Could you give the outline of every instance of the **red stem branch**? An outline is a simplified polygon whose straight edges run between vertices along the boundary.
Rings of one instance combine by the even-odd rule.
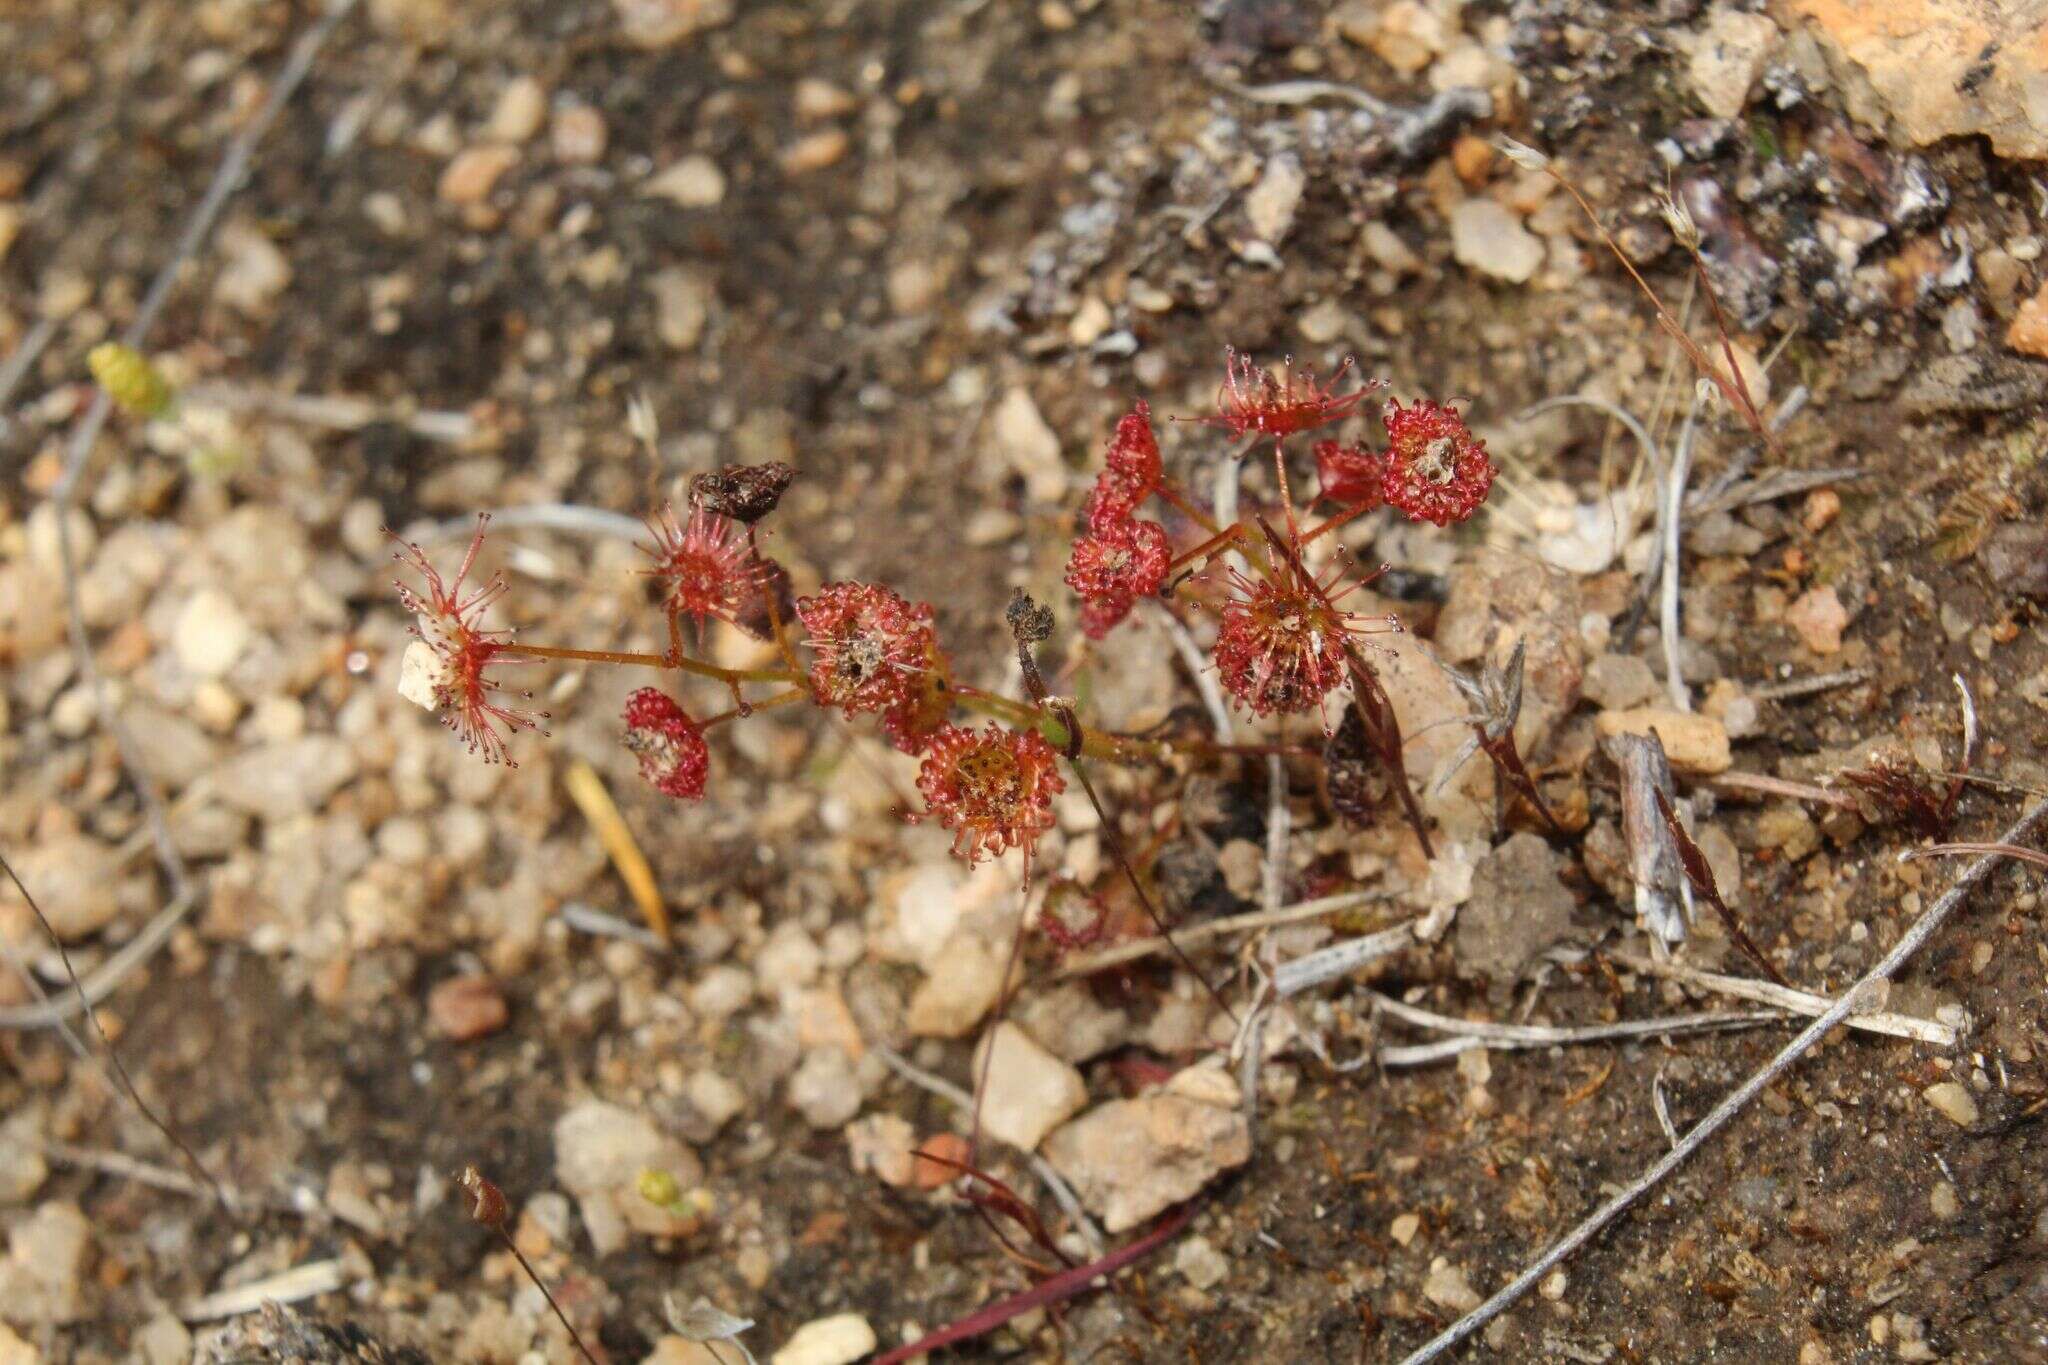
[[[1177,1235],[1189,1224],[1196,1206],[1191,1202],[1182,1205],[1140,1238],[1094,1261],[1059,1273],[1027,1289],[990,1304],[914,1341],[897,1347],[877,1358],[873,1365],[895,1365],[921,1357],[949,1345],[983,1336],[1014,1318],[1032,1310],[1076,1296],[1090,1288],[1097,1279],[1106,1277],[1151,1254]]]

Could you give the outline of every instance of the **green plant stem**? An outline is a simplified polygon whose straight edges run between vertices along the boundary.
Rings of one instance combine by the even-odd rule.
[[[1057,748],[1065,749],[1068,738],[1067,728],[1056,716],[1029,704],[970,687],[956,686],[952,694],[957,702],[968,709],[1006,721],[1021,728],[1034,729]],[[1137,739],[1108,733],[1081,726],[1081,752],[1086,756],[1127,764],[1159,760],[1169,755],[1174,747],[1165,741]]]

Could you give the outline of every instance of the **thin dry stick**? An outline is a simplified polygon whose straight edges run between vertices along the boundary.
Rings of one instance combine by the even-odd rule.
[[[1727,790],[1781,796],[1849,810],[1858,809],[1854,798],[1845,793],[1776,777],[1739,771],[1728,771],[1706,779],[1708,785]]]
[[[1851,669],[1765,684],[1747,689],[1752,699],[1777,701],[1799,698],[1863,681],[1868,674],[1862,669]]]
[[[1276,998],[1284,1000],[1303,991],[1349,974],[1363,966],[1410,947],[1416,942],[1415,933],[1419,920],[1410,920],[1387,929],[1348,940],[1280,964],[1273,972],[1273,990]]]
[[[347,431],[358,430],[376,421],[388,421],[423,439],[457,445],[473,439],[476,422],[463,412],[429,410],[412,411],[360,397],[284,393],[231,384],[203,383],[184,386],[180,396],[197,405],[263,414],[307,426]]]
[[[2002,855],[1985,854],[1970,864],[1951,888],[1931,904],[1878,963],[1739,1088],[1726,1097],[1669,1152],[1536,1259],[1511,1282],[1405,1360],[1404,1365],[1426,1365],[1471,1336],[1527,1293],[1554,1267],[1604,1229],[1724,1127],[1763,1090],[1854,1013],[1858,1001],[1874,983],[1886,981],[1943,926],[1972,890],[2002,861]],[[2031,834],[2048,814],[2048,800],[2031,806],[2001,837],[1999,843],[2013,844]]]
[[[1273,911],[1260,910],[1211,921],[1173,933],[1173,943],[1187,949],[1229,935],[1299,923],[1391,897],[1390,891],[1356,891],[1302,902]],[[1152,936],[1066,959],[1055,972],[1055,980],[1083,976],[1171,950],[1168,942],[1163,936]]]
[[[1210,717],[1217,741],[1225,744],[1234,742],[1234,727],[1214,671],[1185,625],[1171,611],[1163,607],[1158,615],[1167,634],[1186,667]]]
[[[1778,1021],[1784,1017],[1776,1012],[1752,1012],[1675,1016],[1583,1026],[1555,1026],[1501,1023],[1460,1019],[1419,1008],[1370,989],[1363,992],[1379,1010],[1412,1025],[1504,1048],[1527,1048],[1584,1043],[1674,1033],[1744,1027]]]
[[[552,503],[488,509],[488,513],[495,528],[530,528],[611,538],[632,542],[645,542],[649,534],[647,524],[639,519],[606,509],[575,504]],[[462,539],[473,535],[476,524],[475,516],[465,516],[435,523],[422,534],[421,539]]]
[[[1901,862],[1971,853],[1987,854],[2010,858],[2048,868],[2048,855],[2035,850],[2004,843],[1947,842],[1902,852],[1898,857]]]
[[[223,208],[246,176],[255,149],[303,81],[322,47],[336,28],[353,9],[357,0],[334,0],[330,8],[297,42],[262,104],[230,145],[216,174],[121,337],[122,344],[139,351],[174,287],[182,265],[200,248]],[[63,474],[53,495],[61,508],[75,500],[76,487],[98,435],[111,413],[111,400],[103,390],[98,393],[68,444]]]
[[[1646,1020],[1551,1030],[1556,1036],[1541,1040],[1522,1040],[1466,1034],[1426,1044],[1382,1047],[1373,1056],[1380,1066],[1390,1069],[1423,1066],[1446,1060],[1475,1049],[1519,1050],[1691,1033],[1732,1031],[1784,1022],[1789,1017],[1775,1010],[1663,1017]],[[1470,1021],[1447,1021],[1462,1025]]]
[[[0,368],[0,436],[4,436],[8,430],[4,410],[15,389],[59,330],[61,320],[47,315],[38,319]]]
[[[49,1159],[61,1164],[127,1179],[156,1188],[204,1199],[213,1197],[206,1186],[175,1170],[139,1160],[116,1151],[103,1152],[54,1141],[31,1139],[31,1145]]]
[[[1831,997],[1764,981],[1715,973],[1675,961],[1660,961],[1622,949],[1607,949],[1604,954],[1618,964],[1643,974],[1676,981],[1728,996],[1769,1005],[1809,1017],[1821,1015],[1836,1003]],[[1957,1042],[1956,1030],[1937,1022],[1903,1014],[1877,1011],[1852,1014],[1847,1021],[1849,1028],[1949,1047]]]
[[[1663,553],[1660,605],[1660,629],[1667,670],[1667,687],[1675,708],[1688,713],[1693,708],[1689,690],[1683,679],[1679,656],[1679,614],[1683,504],[1701,398],[1696,391],[1674,446],[1670,468],[1666,473],[1662,531]]]
[[[177,1312],[185,1323],[196,1323],[234,1317],[257,1310],[268,1304],[286,1305],[340,1290],[348,1283],[348,1272],[341,1258],[335,1257],[301,1264],[254,1282],[233,1287],[185,1303]]]
[[[140,1113],[178,1152],[199,1179],[209,1188],[224,1210],[232,1207],[225,1189],[206,1168],[189,1146],[140,1094],[126,1066],[94,1010],[87,1004],[85,1014],[122,1088]],[[0,854],[0,871],[4,871],[57,951],[73,988],[81,1002],[85,1001],[84,987],[67,949],[31,893],[21,880],[9,860]]]
[[[57,998],[44,998],[36,1003],[0,1008],[0,1030],[25,1030],[65,1026],[70,1018],[107,998],[132,971],[155,952],[187,915],[196,902],[191,894],[177,895],[137,934],[84,978],[82,991]]]

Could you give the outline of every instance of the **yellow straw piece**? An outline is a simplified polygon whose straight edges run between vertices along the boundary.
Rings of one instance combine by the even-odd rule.
[[[587,763],[579,760],[569,765],[563,780],[570,796],[594,830],[638,906],[650,930],[666,942],[669,936],[669,919],[652,870],[626,822],[610,796],[598,773]]]
[[[98,385],[106,392],[113,403],[132,416],[151,419],[165,415],[176,397],[169,383],[153,363],[139,351],[119,343],[107,342],[94,347],[87,357],[88,367]]]

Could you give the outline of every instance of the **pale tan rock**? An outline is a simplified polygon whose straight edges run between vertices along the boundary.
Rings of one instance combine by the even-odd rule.
[[[900,1187],[909,1185],[916,1173],[916,1132],[908,1121],[895,1114],[879,1112],[860,1117],[844,1128],[850,1161],[855,1172],[870,1172],[887,1184]]]
[[[51,929],[65,943],[78,943],[111,922],[119,913],[117,861],[113,848],[85,835],[73,833],[39,841],[12,853],[13,864],[24,885],[30,888]],[[26,905],[10,881],[0,891],[0,923],[29,922]]]
[[[646,49],[657,49],[672,46],[700,32],[730,23],[735,13],[735,0],[613,0],[613,7],[618,15],[622,32],[629,42]]]
[[[932,972],[913,994],[906,1011],[906,1025],[914,1036],[955,1038],[969,1033],[994,1005],[1002,980],[1004,957],[979,936],[965,931],[953,934],[933,965]]]
[[[770,1365],[849,1365],[876,1349],[877,1337],[866,1319],[858,1313],[849,1312],[807,1322],[797,1329],[783,1346],[770,1359]]]
[[[1688,79],[1702,107],[1714,117],[1731,119],[1739,116],[1747,102],[1749,92],[1780,36],[1777,26],[1767,17],[1719,6],[1711,12],[1701,30],[1689,39]]]
[[[1871,124],[1891,123],[1906,140],[1921,146],[1948,137],[1984,134],[2002,157],[2048,158],[2048,27],[2032,0],[1777,0],[1772,9],[1789,26],[1797,24],[1815,37],[1852,115]]]
[[[1060,440],[1049,425],[1029,392],[1021,387],[1010,389],[998,403],[992,417],[993,436],[998,449],[1025,481],[1027,494],[1033,502],[1056,503],[1064,497],[1068,484],[1067,472],[1062,464]]]
[[[822,121],[845,116],[859,107],[857,98],[844,89],[830,82],[814,77],[804,77],[799,80],[794,88],[793,105],[798,118],[807,121]]]
[[[1016,1024],[1006,1021],[994,1027],[975,1055],[976,1074],[988,1076],[981,1107],[981,1122],[985,1131],[1022,1150],[1033,1151],[1048,1132],[1081,1110],[1088,1098],[1086,1085],[1078,1070],[1048,1051]]]
[[[1727,771],[1733,762],[1727,733],[1721,722],[1707,715],[1656,707],[1640,707],[1617,711],[1602,711],[1596,718],[1596,733],[1604,739],[1617,734],[1658,735],[1674,770],[1692,775],[1711,776]]]
[[[1073,1185],[1084,1204],[1103,1218],[1105,1231],[1123,1232],[1197,1192],[1222,1172],[1243,1164],[1250,1156],[1250,1130],[1242,1113],[1174,1095],[1157,1094],[1101,1105],[1053,1132],[1043,1143],[1043,1154]]]
[[[649,179],[642,187],[642,193],[650,197],[663,198],[685,209],[705,208],[717,205],[724,199],[727,185],[725,174],[712,159],[699,153],[686,156]]]
[[[438,182],[437,194],[444,203],[465,207],[481,204],[488,198],[501,177],[519,161],[521,155],[516,148],[497,144],[487,144],[464,149],[449,162]]]
[[[523,144],[537,134],[547,117],[547,91],[541,81],[531,75],[521,75],[510,81],[500,92],[485,129],[485,135],[489,141],[508,144]]]
[[[608,126],[602,112],[590,106],[574,105],[557,112],[549,129],[551,148],[557,160],[569,165],[591,165],[601,160],[608,144]]]
[[[1452,1265],[1444,1257],[1433,1260],[1423,1287],[1423,1293],[1430,1301],[1454,1313],[1466,1313],[1479,1306],[1482,1300],[1461,1268]]]
[[[1481,196],[1464,200],[1449,215],[1454,259],[1467,268],[1510,283],[1524,283],[1531,279],[1544,258],[1544,246],[1509,209],[1493,199]]]
[[[214,284],[214,297],[234,310],[253,316],[265,313],[289,284],[293,274],[286,254],[252,223],[234,219],[221,227],[218,242],[223,264]]]
[[[779,158],[779,163],[784,173],[790,175],[803,175],[832,166],[844,158],[851,146],[851,139],[844,129],[828,128],[799,138],[784,148]]]
[[[1954,1081],[1945,1081],[1927,1087],[1923,1092],[1923,1097],[1934,1109],[1959,1126],[1970,1127],[1978,1121],[1979,1109],[1974,1098],[1962,1084]]]
[[[1848,615],[1833,586],[1823,586],[1809,591],[1790,604],[1785,613],[1785,620],[1795,631],[1806,646],[1817,654],[1830,655],[1841,651],[1842,633],[1849,623]]]
[[[2024,354],[2048,358],[2048,283],[2044,283],[2040,290],[2020,304],[2007,331],[2005,340],[2009,347]]]
[[[1389,66],[1403,75],[1413,75],[1423,70],[1448,47],[1450,35],[1444,18],[1432,8],[1414,0],[1395,0],[1381,11],[1377,25],[1360,31],[1364,44]]]
[[[509,1007],[495,981],[483,975],[460,975],[441,981],[428,994],[428,1013],[431,1024],[437,1033],[455,1042],[473,1041],[502,1029],[509,1020]]]

